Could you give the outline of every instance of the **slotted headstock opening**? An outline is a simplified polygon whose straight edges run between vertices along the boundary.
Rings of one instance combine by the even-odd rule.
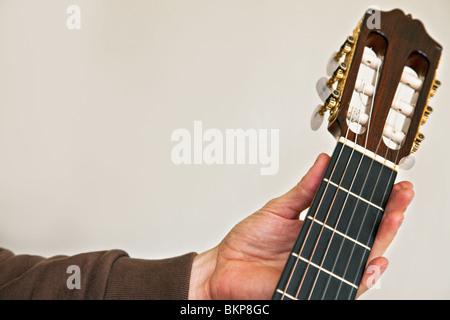
[[[393,102],[389,111],[383,132],[383,143],[389,148],[393,150],[399,150],[405,143],[407,134],[410,128],[412,118],[415,112],[416,107],[429,66],[427,59],[419,53],[414,52],[409,57],[405,66],[395,94]]]
[[[351,51],[347,53],[346,70],[330,97],[334,103],[327,106],[331,114],[328,130],[338,137],[344,137],[363,148],[396,164],[416,150],[424,135],[419,132],[420,125],[426,121],[425,117],[432,109],[428,105],[428,100],[434,93],[434,89],[439,83],[434,79],[440,59],[442,47],[428,35],[422,23],[397,9],[392,11],[380,13],[380,25],[378,29],[369,28],[367,22],[373,13],[371,10],[366,13],[354,33],[355,40]]]
[[[387,40],[378,33],[372,32],[367,37],[353,92],[347,114],[346,125],[348,129],[356,135],[364,134],[367,131],[370,120],[370,114],[374,100],[374,96],[380,72],[381,72],[387,47]],[[341,135],[348,136],[348,132],[342,132]]]

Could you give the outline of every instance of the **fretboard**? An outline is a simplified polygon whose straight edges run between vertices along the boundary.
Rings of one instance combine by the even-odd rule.
[[[394,169],[381,159],[354,147],[351,143],[345,143],[345,139],[341,138],[338,143],[317,193],[305,218],[300,234],[288,259],[273,296],[274,300],[294,299],[305,300],[354,299],[358,289],[386,204],[394,183],[397,173]]]

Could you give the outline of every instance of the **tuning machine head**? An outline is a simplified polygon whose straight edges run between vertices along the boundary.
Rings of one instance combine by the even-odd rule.
[[[433,82],[430,92],[430,98],[434,97],[436,93],[438,88],[441,86],[441,82],[438,80],[436,78]]]
[[[351,53],[355,46],[356,40],[354,35],[352,35],[347,37],[346,41],[342,45],[339,51],[332,54],[327,64],[326,72],[329,78],[325,77],[320,78],[316,84],[316,90],[323,104],[316,107],[313,112],[311,119],[311,128],[315,131],[319,129],[322,124],[326,112],[329,112],[330,116],[328,120],[331,121],[336,117],[338,107],[340,100],[340,96],[339,87],[342,80],[345,79],[348,69],[348,54]],[[338,82],[337,86],[334,85]]]
[[[433,111],[433,108],[429,106],[426,106],[426,107],[423,114],[421,121],[421,125],[424,125],[427,121],[430,115]]]
[[[312,130],[317,131],[323,123],[323,118],[328,111],[330,115],[329,119],[335,115],[339,104],[340,98],[340,92],[336,90],[333,90],[325,101],[323,105],[319,104],[314,110],[311,119],[311,126]]]
[[[326,84],[330,89],[336,81],[337,82],[343,79],[347,71],[348,67],[346,63],[344,62],[343,62],[339,64],[339,66],[335,71]]]
[[[419,149],[420,145],[420,143],[426,138],[423,134],[419,132],[416,136],[411,152],[411,154],[403,158],[399,161],[399,167],[404,170],[410,170],[415,164],[415,158],[414,153]]]
[[[352,50],[355,43],[355,39],[354,36],[348,36],[346,40],[339,50],[335,56],[335,60],[338,61],[339,61],[340,58],[347,54]]]
[[[425,138],[424,134],[418,132],[414,141],[413,146],[411,152],[413,153],[417,152],[419,148],[421,143]]]

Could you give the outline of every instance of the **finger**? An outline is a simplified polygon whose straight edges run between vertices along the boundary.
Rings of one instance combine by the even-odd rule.
[[[387,204],[385,210],[386,213],[393,211],[402,211],[404,212],[413,199],[415,194],[414,192],[412,183],[407,181],[402,181],[404,182],[397,183],[393,188]]]
[[[414,196],[414,192],[408,185],[406,188],[402,189],[395,188],[390,198],[384,215],[379,227],[375,241],[374,241],[369,259],[383,255],[395,237],[404,219],[404,214],[408,206],[411,202]]]
[[[270,201],[264,206],[263,210],[269,211],[280,216],[290,219],[298,219],[300,213],[304,210],[309,207],[320,184],[330,160],[329,156],[325,154],[320,154],[313,165],[308,172],[295,187],[282,196],[274,199]]]
[[[388,266],[388,260],[383,257],[378,257],[378,258],[371,260],[364,272],[357,292],[356,299],[365,292],[371,288],[375,287],[375,286],[380,284],[379,280],[381,276],[386,270]]]

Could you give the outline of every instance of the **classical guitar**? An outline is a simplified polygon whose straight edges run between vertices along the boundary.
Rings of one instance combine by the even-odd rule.
[[[328,116],[328,129],[338,141],[325,174],[313,201],[307,213],[300,233],[287,261],[273,296],[273,300],[334,299],[354,299],[358,290],[364,269],[399,168],[412,166],[412,156],[425,137],[419,130],[433,110],[428,104],[441,83],[435,78],[443,48],[428,35],[422,23],[397,9],[389,12],[368,9],[352,34],[332,57],[327,67],[328,77],[320,79],[316,86],[323,102],[316,109],[311,121],[313,129],[317,129],[323,117]],[[378,23],[373,23],[375,18],[379,19]]]

